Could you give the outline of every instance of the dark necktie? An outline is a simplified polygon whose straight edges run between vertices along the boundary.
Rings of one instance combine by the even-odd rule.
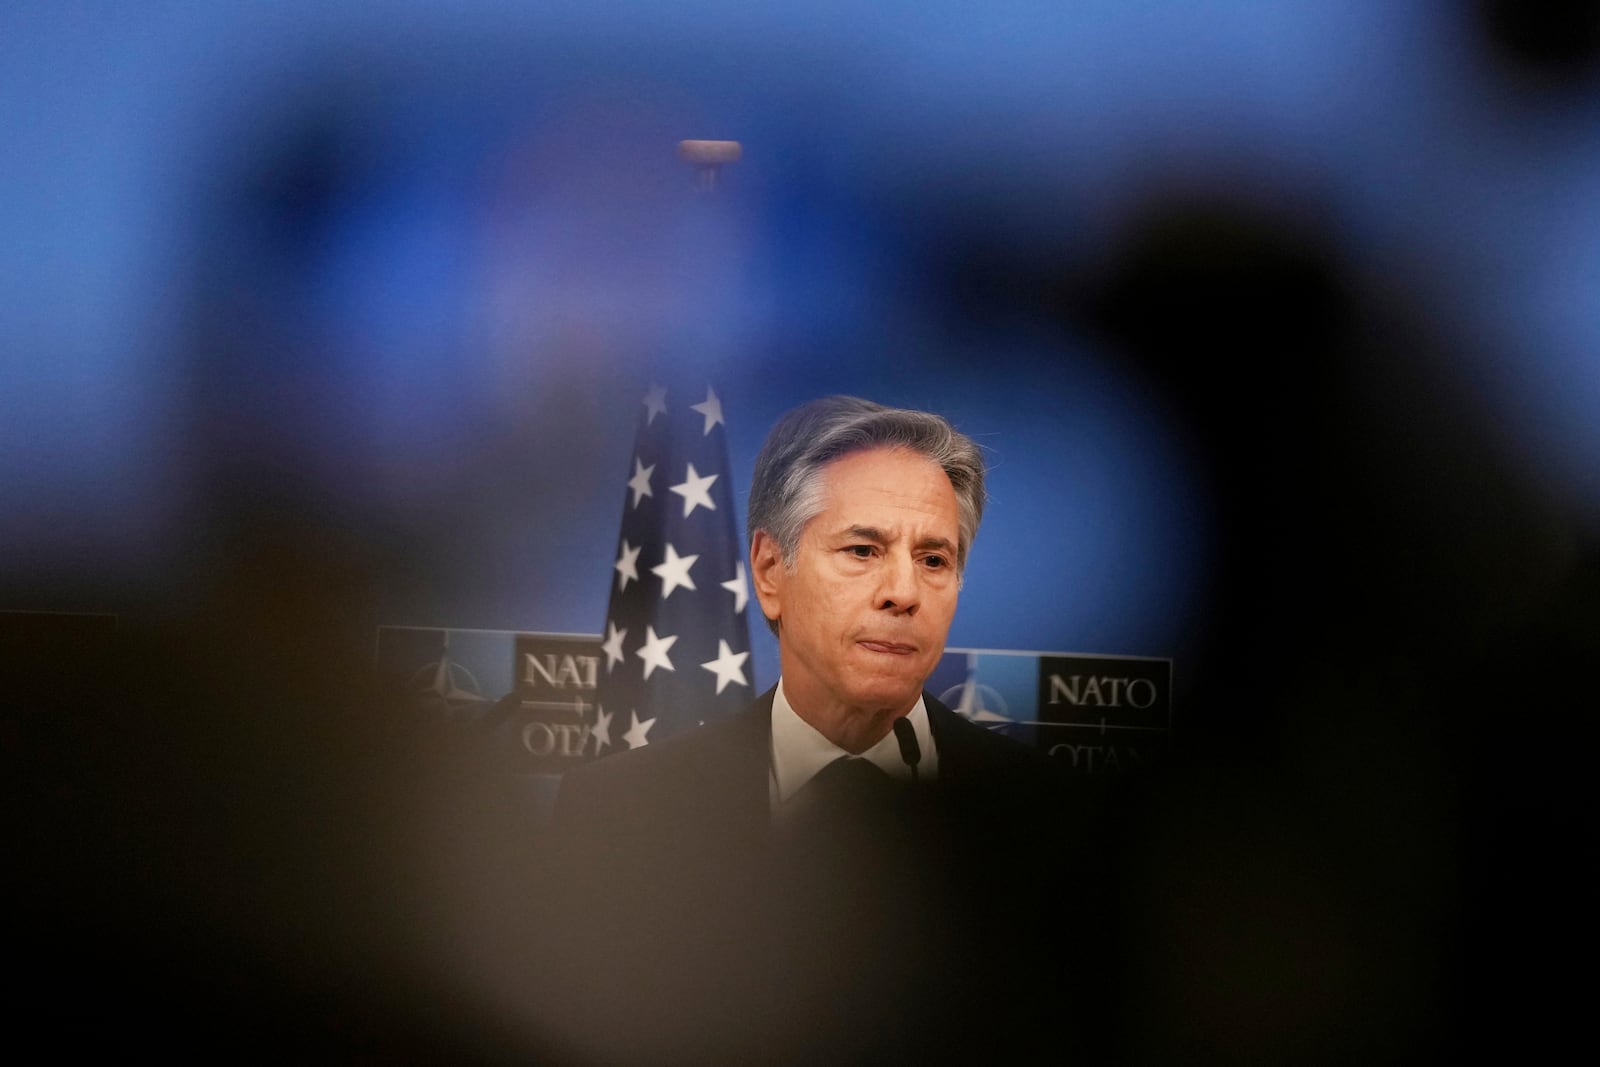
[[[898,787],[888,774],[867,758],[841,756],[822,768],[799,792],[796,798],[799,809],[807,813],[807,817],[833,818],[859,816],[892,805]]]
[[[920,888],[921,858],[910,830],[911,791],[868,759],[842,756],[823,768],[792,797],[777,827],[781,870],[781,918],[775,926],[787,940],[781,956],[785,989],[806,991],[830,1025],[843,1024],[854,1041],[874,1033],[867,1021],[902,1017],[917,1001],[911,997],[926,953],[918,922],[925,915]],[[839,990],[849,990],[847,1011],[840,1013]]]
[[[886,847],[893,848],[895,839],[902,835],[907,790],[873,762],[860,757],[842,756],[825,766],[795,794],[781,817],[782,830],[804,851],[835,857],[835,862],[849,862],[843,857],[875,854]]]

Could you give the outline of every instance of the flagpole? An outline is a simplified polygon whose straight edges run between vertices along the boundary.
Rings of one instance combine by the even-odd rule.
[[[683,140],[678,143],[679,158],[695,167],[697,186],[706,193],[715,193],[722,166],[739,161],[742,157],[742,146],[740,142],[728,140]]]
[[[678,154],[680,159],[694,167],[696,186],[704,197],[709,199],[717,197],[719,182],[723,167],[741,161],[743,152],[742,143],[736,140],[686,139],[678,143]],[[752,641],[748,646],[748,663],[752,682],[755,676],[753,657],[756,650]]]
[[[743,541],[738,535],[737,494],[732,483],[722,399],[710,383],[687,371],[708,369],[680,359],[647,389],[635,414],[635,440],[623,505],[598,669],[595,711],[582,754],[590,760],[653,743],[738,713],[756,697],[750,666],[749,596]],[[702,195],[715,194],[720,170],[743,155],[738,141],[680,141],[679,158],[693,166]]]

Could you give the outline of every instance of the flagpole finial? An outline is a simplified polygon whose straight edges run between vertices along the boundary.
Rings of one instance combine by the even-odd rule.
[[[721,166],[739,161],[742,157],[742,146],[739,141],[723,140],[683,140],[678,143],[678,158],[693,165],[696,169],[697,183],[702,190],[709,192],[715,190]]]

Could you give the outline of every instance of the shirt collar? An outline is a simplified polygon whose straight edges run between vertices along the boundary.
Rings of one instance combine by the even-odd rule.
[[[774,809],[787,801],[824,767],[838,758],[850,754],[832,742],[799,716],[788,702],[781,677],[772,701],[771,724],[772,749],[771,756],[770,796]],[[927,782],[936,779],[938,759],[923,699],[921,695],[905,717],[915,730],[921,753],[918,769],[918,781]],[[895,734],[891,731],[876,744],[861,754],[897,780],[911,781],[911,771],[902,758]]]

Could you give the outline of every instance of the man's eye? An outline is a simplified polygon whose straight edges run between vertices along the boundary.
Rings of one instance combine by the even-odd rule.
[[[936,555],[931,555],[924,558],[925,565],[930,569],[941,569],[948,566],[949,562],[945,557]]]
[[[873,550],[871,545],[854,545],[849,547],[845,550],[855,557],[861,559],[867,559],[871,557]]]

